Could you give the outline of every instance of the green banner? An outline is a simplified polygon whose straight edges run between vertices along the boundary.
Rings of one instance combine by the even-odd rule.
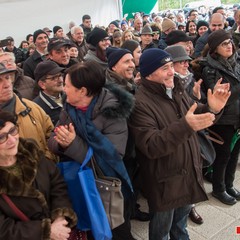
[[[143,12],[147,14],[149,14],[151,12],[155,5],[157,1],[157,0],[122,0],[123,14],[128,14],[128,19],[131,18],[133,18],[133,14],[136,12]]]

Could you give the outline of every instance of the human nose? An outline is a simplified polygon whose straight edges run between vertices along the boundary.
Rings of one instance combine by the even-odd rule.
[[[133,61],[131,61],[130,64],[131,67],[135,68],[135,65]]]
[[[16,142],[16,137],[12,135],[9,133],[6,135],[6,139],[7,138],[5,142],[9,144],[10,143],[11,144]]]
[[[170,76],[173,76],[174,74],[174,68],[171,68],[169,69],[167,74]]]
[[[3,78],[3,84],[4,88],[9,88],[7,87],[12,86],[13,82],[13,80],[14,80],[12,76],[5,76],[7,77]]]

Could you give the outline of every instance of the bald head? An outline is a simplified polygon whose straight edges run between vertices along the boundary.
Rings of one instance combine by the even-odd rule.
[[[134,29],[140,32],[142,28],[143,24],[143,23],[141,18],[138,18],[134,20]]]
[[[224,27],[224,16],[220,13],[216,13],[212,14],[212,15],[209,22],[210,22],[209,27],[212,32],[217,30],[225,28]]]

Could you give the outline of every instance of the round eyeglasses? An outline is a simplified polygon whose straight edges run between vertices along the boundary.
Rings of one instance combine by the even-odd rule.
[[[18,126],[14,126],[6,133],[1,133],[0,136],[0,144],[6,143],[5,142],[9,139],[8,138],[9,135],[14,136],[18,134],[19,132]]]
[[[228,40],[230,41],[222,42],[220,45],[221,47],[225,48],[229,47],[227,46],[231,44],[232,46],[233,42],[232,40]]]

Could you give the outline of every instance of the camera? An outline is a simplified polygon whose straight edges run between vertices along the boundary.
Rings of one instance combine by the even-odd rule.
[[[10,44],[11,42],[11,40],[9,39],[4,39],[0,40],[0,47],[4,47]]]

